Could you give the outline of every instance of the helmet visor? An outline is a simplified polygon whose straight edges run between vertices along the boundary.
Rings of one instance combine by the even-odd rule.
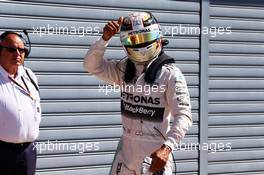
[[[148,61],[154,58],[159,54],[161,50],[161,46],[159,46],[158,42],[154,42],[148,46],[140,48],[126,47],[124,47],[128,57],[133,61],[141,63],[144,62]]]
[[[153,31],[145,33],[137,34],[129,36],[121,40],[122,44],[125,46],[132,46],[145,43],[152,41],[153,41],[160,38],[160,31],[156,30],[158,31]]]

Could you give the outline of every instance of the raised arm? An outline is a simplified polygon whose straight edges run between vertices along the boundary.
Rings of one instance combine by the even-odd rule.
[[[84,68],[89,72],[93,74],[99,78],[109,83],[114,84],[112,83],[120,84],[121,80],[120,72],[117,66],[117,62],[115,61],[109,61],[104,59],[103,57],[110,39],[118,32],[123,19],[123,17],[120,17],[118,21],[111,21],[106,24],[103,30],[103,34],[102,37],[93,44],[88,51],[84,60]]]

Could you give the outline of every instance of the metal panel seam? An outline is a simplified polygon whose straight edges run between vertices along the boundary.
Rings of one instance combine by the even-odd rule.
[[[208,65],[209,59],[208,61],[209,55],[209,36],[205,34],[201,33],[200,38],[200,47],[201,45],[200,52],[200,110],[199,139],[199,144],[208,143]],[[201,13],[200,17],[201,25],[200,23],[201,29],[205,27],[209,28],[209,18],[210,20],[209,11],[209,0],[202,0],[200,1],[201,9]],[[204,150],[200,149],[199,154],[199,174],[202,175],[207,175],[208,173],[208,154],[206,150]]]

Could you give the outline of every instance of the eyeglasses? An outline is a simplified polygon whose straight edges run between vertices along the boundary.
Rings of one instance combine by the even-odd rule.
[[[4,46],[0,46],[0,47],[5,48],[8,52],[13,53],[17,52],[17,49],[21,55],[22,54],[26,52],[26,48],[19,48]]]

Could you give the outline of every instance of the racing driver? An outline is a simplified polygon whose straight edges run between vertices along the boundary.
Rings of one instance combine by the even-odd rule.
[[[175,64],[174,59],[164,53],[163,46],[168,43],[162,37],[162,32],[160,26],[151,12],[134,12],[125,17],[120,17],[118,21],[111,21],[106,24],[104,28],[102,37],[91,46],[84,61],[84,66],[86,70],[101,79],[111,84],[119,85],[121,92],[121,109],[123,132],[111,170],[110,175],[140,175],[143,160],[147,157],[152,157],[152,162],[148,170],[154,174],[172,175],[173,163],[171,153],[177,146],[189,128],[192,124],[192,119],[190,98],[185,78],[181,71]],[[103,58],[105,52],[110,39],[120,31],[120,40],[127,57],[120,60],[108,60]],[[173,120],[172,126],[169,125],[172,118]],[[147,87],[151,90],[146,91]]]

